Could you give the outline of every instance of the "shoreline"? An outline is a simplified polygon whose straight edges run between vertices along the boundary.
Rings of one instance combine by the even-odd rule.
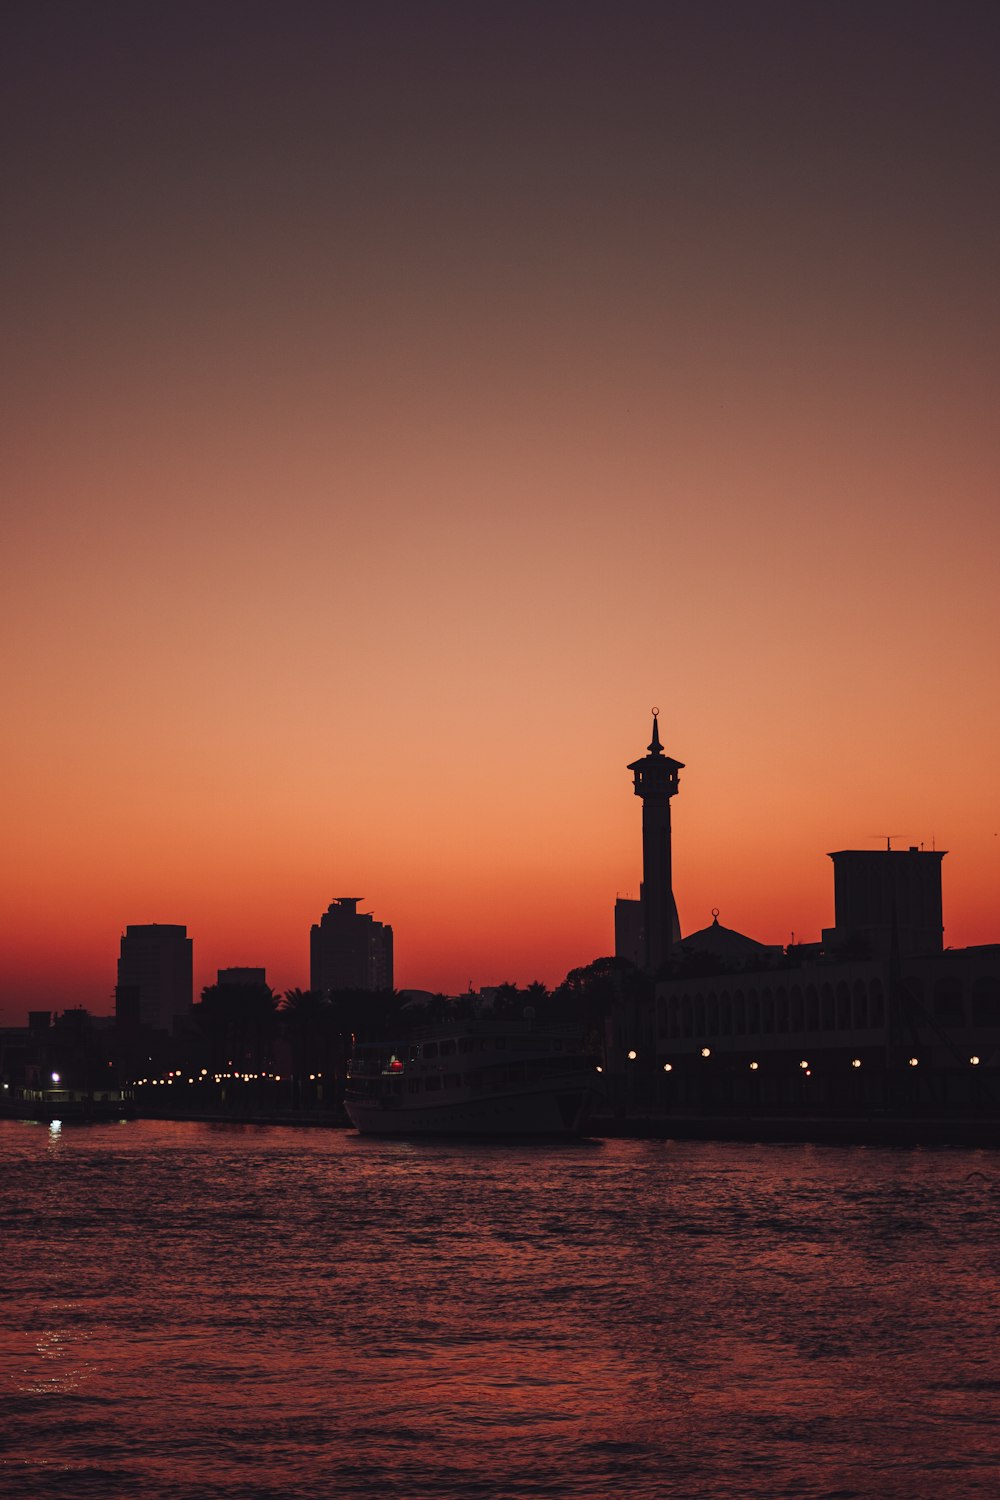
[[[994,1150],[1000,1148],[1000,1118],[929,1116],[867,1116],[690,1114],[648,1115],[622,1117],[598,1116],[589,1121],[583,1138],[706,1141],[760,1144],[866,1145],[912,1147],[946,1146]],[[270,1111],[250,1110],[229,1112],[189,1111],[154,1112],[141,1110],[125,1119],[155,1120],[242,1126],[285,1126],[347,1130],[354,1129],[341,1111]],[[61,1119],[64,1125],[92,1123],[84,1120]],[[51,1121],[61,1118],[53,1112],[46,1117]],[[41,1111],[37,1122],[45,1123]]]

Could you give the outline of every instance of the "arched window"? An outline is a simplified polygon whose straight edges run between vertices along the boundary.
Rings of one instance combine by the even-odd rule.
[[[884,1025],[885,1018],[884,997],[881,981],[876,977],[870,984],[870,1026],[875,1027],[880,1027]]]
[[[719,1033],[719,1023],[718,1006],[716,996],[711,992],[708,997],[707,1006],[707,1034],[712,1037],[717,1037]]]
[[[923,1022],[928,1019],[925,1001],[925,988],[922,980],[915,976],[906,976],[902,981],[902,1002],[905,1016],[917,1022]]]
[[[1000,977],[993,975],[981,975],[975,980],[972,990],[972,1014],[973,1024],[979,1026],[1000,1027]]]
[[[789,1029],[789,1013],[787,993],[784,987],[779,987],[776,992],[776,1031],[780,1034],[786,1034]]]
[[[747,1027],[746,1008],[745,996],[742,991],[737,990],[734,997],[734,1011],[735,1033],[739,1036],[745,1035]]]
[[[694,1019],[696,1033],[700,1038],[705,1035],[706,1024],[705,1005],[704,997],[698,993],[695,998]]]
[[[834,1001],[833,989],[829,983],[824,983],[821,987],[821,1022],[823,1031],[833,1031],[835,1022]]]
[[[818,992],[815,985],[809,984],[806,989],[805,1020],[805,1030],[810,1033],[817,1033],[820,1028],[820,1013]]]
[[[720,1001],[720,1031],[723,1036],[730,1036],[732,1032],[733,1019],[732,1014],[732,1003],[728,992],[723,992]]]
[[[939,1025],[951,1027],[962,1027],[965,1023],[963,999],[961,981],[955,976],[942,976],[935,981],[933,993],[933,1019]]]
[[[846,982],[842,980],[837,983],[837,1030],[849,1030],[851,1026],[851,1000],[849,988]]]
[[[800,986],[794,985],[791,991],[790,1018],[790,1028],[792,1032],[802,1032],[804,1021],[803,998]]]
[[[682,1002],[682,1027],[683,1037],[688,1038],[692,1037],[692,1002],[690,996],[684,995]]]
[[[854,986],[853,1015],[853,1022],[854,1028],[860,1030],[868,1028],[869,1023],[868,1010],[869,1012],[867,988],[863,980],[857,979]]]
[[[748,997],[748,1031],[751,1036],[758,1036],[760,1032],[760,1006],[758,994],[755,989],[750,989]]]

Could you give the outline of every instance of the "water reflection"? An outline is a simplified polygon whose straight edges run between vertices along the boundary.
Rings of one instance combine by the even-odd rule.
[[[8,1191],[1,1203],[11,1314],[0,1328],[0,1358],[18,1370],[20,1457],[8,1495],[39,1500],[38,1464],[69,1465],[83,1494],[141,1492],[156,1500],[400,1496],[728,1497],[747,1494],[810,1497],[849,1492],[881,1500],[993,1500],[998,1387],[985,1334],[998,1277],[992,1248],[1000,1222],[995,1159],[969,1152],[901,1152],[624,1141],[561,1149],[363,1142],[348,1133],[145,1124],[68,1131],[57,1154],[40,1151],[40,1134],[16,1127],[5,1137]],[[960,1424],[962,1452],[948,1439]]]

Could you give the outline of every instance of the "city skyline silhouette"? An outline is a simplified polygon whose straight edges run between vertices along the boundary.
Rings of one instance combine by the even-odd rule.
[[[29,1007],[111,1010],[119,937],[128,924],[183,923],[194,942],[196,994],[221,967],[262,964],[277,991],[308,983],[308,930],[340,890],[361,890],[395,933],[395,984],[456,993],[475,983],[558,981],[573,967],[614,950],[613,901],[640,893],[639,815],[623,769],[642,747],[648,706],[659,703],[664,743],[686,763],[673,829],[673,882],[682,933],[721,923],[771,946],[818,936],[832,918],[827,850],[876,848],[878,830],[900,830],[900,844],[948,849],[944,943],[958,947],[995,939],[1000,857],[996,438],[998,13],[991,5],[596,5],[129,5],[11,4],[0,23],[6,154],[7,428],[1,479],[9,567],[0,607],[6,659],[0,1019],[18,1024]]]

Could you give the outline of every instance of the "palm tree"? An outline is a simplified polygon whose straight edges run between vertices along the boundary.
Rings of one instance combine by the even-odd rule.
[[[194,1006],[195,1019],[208,1040],[212,1067],[215,1072],[226,1071],[231,1063],[237,1071],[263,1072],[269,1070],[275,1030],[276,996],[267,984],[224,984],[207,985],[202,992],[201,1004]]]
[[[281,1006],[283,1029],[291,1044],[293,1101],[293,1107],[302,1108],[307,1092],[305,1086],[307,1075],[323,1074],[329,1061],[329,1042],[334,1018],[332,1004],[320,990],[294,988],[285,993]]]

